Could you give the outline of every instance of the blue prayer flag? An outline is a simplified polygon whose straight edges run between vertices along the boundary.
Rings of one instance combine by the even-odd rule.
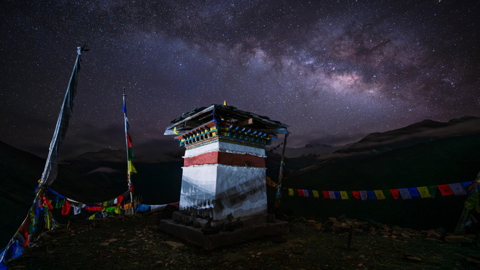
[[[415,197],[420,197],[420,193],[416,187],[411,187],[413,188],[408,188],[410,194],[412,198]]]
[[[368,190],[367,193],[368,199],[371,200],[376,200],[377,198],[373,190]]]

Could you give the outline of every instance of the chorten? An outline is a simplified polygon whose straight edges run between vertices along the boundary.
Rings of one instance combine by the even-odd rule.
[[[249,112],[239,110],[235,107],[224,105],[212,105],[195,109],[171,121],[172,125],[166,128],[165,135],[176,135],[175,139],[185,148],[184,161],[179,209],[181,213],[220,221],[230,215],[236,218],[241,217],[267,214],[265,146],[270,145],[277,135],[287,133],[287,126],[277,121]]]

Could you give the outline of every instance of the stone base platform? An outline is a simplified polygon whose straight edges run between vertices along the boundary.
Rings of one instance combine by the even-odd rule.
[[[180,216],[183,216],[177,212],[174,212],[173,219],[165,219],[160,221],[160,229],[170,234],[174,235],[192,243],[203,247],[206,249],[211,249],[234,244],[265,236],[287,234],[289,231],[289,224],[285,221],[274,220],[270,215],[268,218],[269,222],[267,222],[267,216],[265,216],[261,219],[258,217],[250,218],[246,218],[244,223],[242,220],[243,225],[231,231],[219,231],[211,235],[211,232],[205,233],[205,230],[191,226],[184,225],[178,222]]]

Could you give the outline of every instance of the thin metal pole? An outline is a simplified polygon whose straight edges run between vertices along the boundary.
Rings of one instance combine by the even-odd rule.
[[[284,179],[283,170],[285,163],[284,164],[285,151],[287,143],[287,139],[289,135],[288,131],[284,136],[284,139],[282,153],[280,165],[279,174],[279,178],[277,184],[276,200],[275,205],[278,209],[280,206],[281,188],[283,177]]]

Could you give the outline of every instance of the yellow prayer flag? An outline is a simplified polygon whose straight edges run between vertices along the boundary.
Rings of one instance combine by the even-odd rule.
[[[95,215],[97,214],[94,214],[89,217],[87,218],[90,220],[94,220],[95,219]]]
[[[312,191],[314,198],[319,198],[320,196],[319,197],[319,192],[316,190],[312,190]]]
[[[374,190],[374,192],[376,196],[377,200],[382,200],[386,199],[384,194],[382,190]]]
[[[348,200],[349,199],[348,195],[346,191],[340,191],[340,195],[342,200]]]
[[[277,185],[276,183],[267,176],[266,175],[266,179],[267,185],[274,187],[278,186]]]
[[[421,198],[432,198],[431,194],[429,192],[428,188],[425,186],[421,186],[423,187],[417,187],[418,190],[420,194]]]
[[[289,196],[294,196],[294,190],[290,188],[289,187],[288,192]]]
[[[173,134],[178,135],[179,134],[176,127],[174,127]]]
[[[131,160],[129,160],[128,163],[128,171],[131,173],[137,173],[137,171],[133,164]]]

